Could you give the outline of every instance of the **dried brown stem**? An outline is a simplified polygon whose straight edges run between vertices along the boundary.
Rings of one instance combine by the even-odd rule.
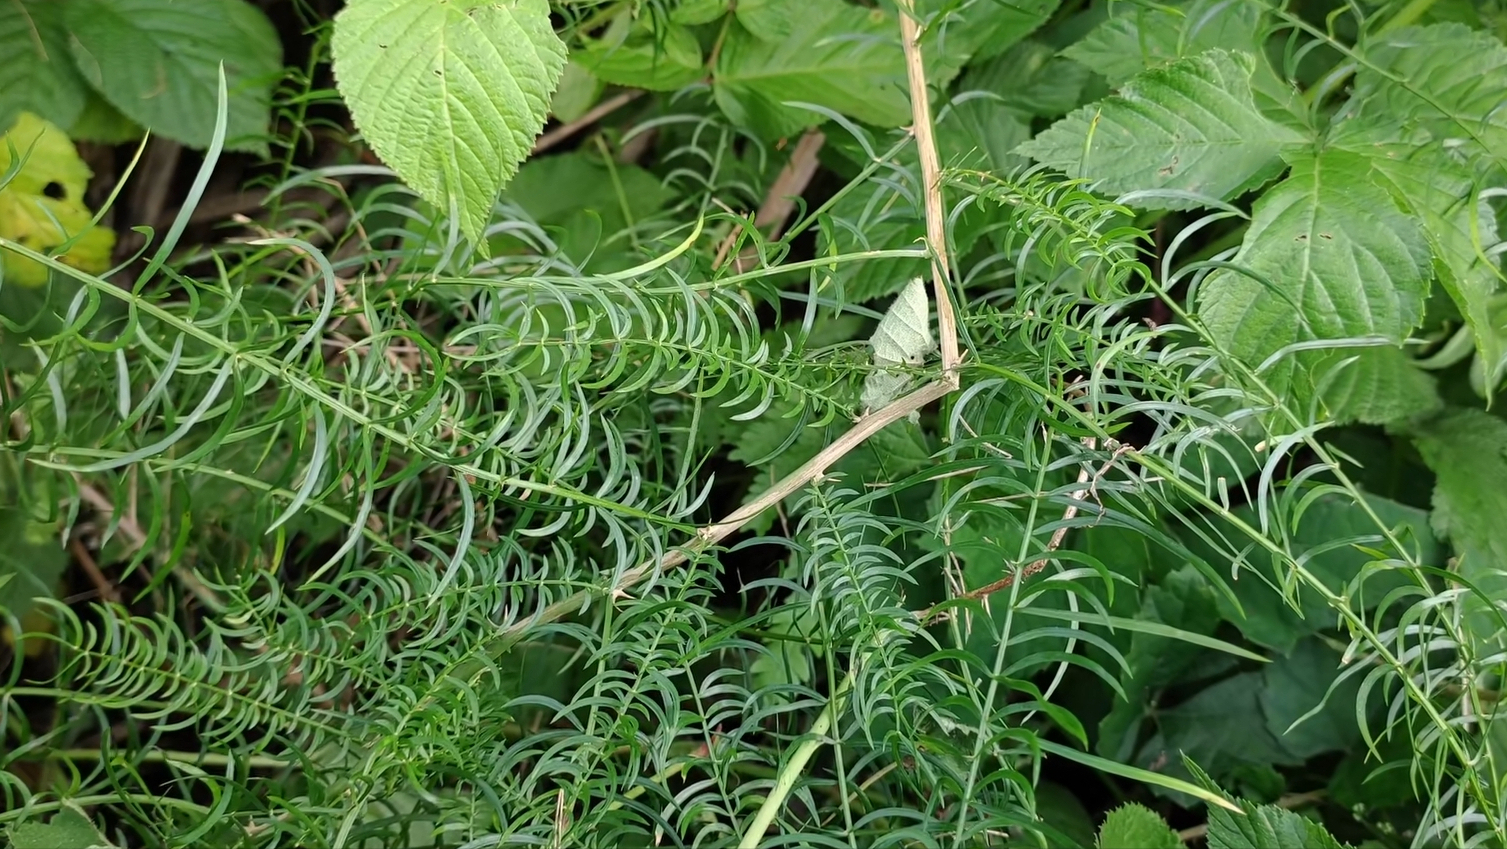
[[[754,219],[754,226],[765,230],[769,238],[778,239],[795,207],[794,201],[803,193],[813,177],[819,164],[817,156],[825,141],[824,133],[812,129],[802,136],[792,152],[791,158],[774,181]],[[714,268],[721,267],[742,229],[741,225],[731,232],[719,246],[714,262]],[[757,255],[755,248],[748,248],[740,252],[735,261],[735,273],[746,272]]]
[[[1067,523],[1077,516],[1079,509],[1078,505],[1088,497],[1093,488],[1088,467],[1084,466],[1078,474],[1077,481],[1081,488],[1073,492],[1069,503],[1063,512],[1060,526],[1053,532],[1043,556],[1033,561],[1018,573],[1019,579],[1023,580],[1041,572],[1052,559],[1052,555],[1061,545],[1069,529]],[[1017,579],[1017,573],[1010,573],[987,585],[956,595],[953,600],[982,600],[995,593],[1010,587]],[[938,611],[939,605],[935,605],[920,612],[917,617],[926,624],[931,624],[942,619],[946,611]],[[1095,438],[1083,438],[1083,444],[1091,451],[1097,444]]]
[[[534,145],[531,155],[538,155],[558,145],[612,112],[640,97],[644,92],[637,89],[620,93],[602,102],[577,119],[555,128],[541,135]]]
[[[913,0],[897,0],[901,34],[911,98],[913,120],[912,131],[916,139],[923,185],[926,243],[932,255],[933,289],[938,315],[938,332],[943,378],[957,388],[960,357],[955,318],[948,283],[951,273],[946,246],[945,218],[940,161],[934,133],[923,56],[920,49],[921,30],[914,16]]]

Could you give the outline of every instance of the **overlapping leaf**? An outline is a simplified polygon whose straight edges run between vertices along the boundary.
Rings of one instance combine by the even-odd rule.
[[[367,142],[410,186],[441,209],[455,208],[465,234],[477,243],[501,188],[529,152],[546,118],[552,93],[565,66],[565,47],[554,33],[545,0],[525,0],[507,5],[479,0],[354,0],[337,16],[332,45],[339,88]]]
[[[1072,176],[1090,179],[1104,192],[1117,193],[1149,189],[1169,189],[1226,200],[1265,183],[1281,170],[1280,148],[1301,138],[1295,132],[1264,117],[1254,103],[1250,82],[1256,61],[1250,55],[1215,50],[1147,71],[1125,85],[1120,94],[1072,113],[1020,148],[1021,153]],[[1197,205],[1195,200],[1158,198],[1144,201],[1142,205],[1181,208]]]
[[[265,150],[272,90],[282,71],[281,40],[264,13],[244,0],[200,0],[190,3],[155,0],[72,0],[64,5],[66,25],[72,37],[72,55],[82,73],[119,112],[152,131],[194,147],[207,147],[213,135],[217,115],[219,67],[224,64],[229,99],[226,145],[229,149]]]
[[[1432,266],[1428,247],[1417,221],[1397,207],[1388,192],[1371,182],[1368,160],[1351,152],[1333,150],[1294,158],[1291,176],[1267,192],[1255,205],[1253,219],[1234,262],[1243,272],[1222,268],[1203,281],[1197,308],[1212,334],[1235,355],[1254,367],[1285,346],[1299,341],[1374,337],[1399,344],[1420,320]],[[1278,386],[1285,385],[1291,365],[1280,367],[1269,376]]]

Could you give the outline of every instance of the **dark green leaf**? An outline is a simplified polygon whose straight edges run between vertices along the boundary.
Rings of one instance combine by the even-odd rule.
[[[203,0],[186,4],[161,0],[71,0],[65,5],[67,26],[72,36],[72,54],[84,76],[124,115],[153,132],[198,148],[208,147],[216,124],[219,64],[224,63],[229,101],[226,148],[265,152],[272,90],[281,73],[281,40],[263,12],[244,0]]]
[[[90,91],[69,55],[68,36],[63,19],[66,4],[51,0],[19,0],[0,5],[0,64],[0,133],[10,127],[19,112],[28,111],[61,127],[69,127],[81,114]]]
[[[1087,66],[1117,84],[1151,68],[1214,48],[1255,53],[1260,45],[1256,41],[1262,15],[1260,4],[1246,0],[1195,0],[1191,2],[1112,4],[1111,16],[1086,36],[1064,51],[1065,55]]]

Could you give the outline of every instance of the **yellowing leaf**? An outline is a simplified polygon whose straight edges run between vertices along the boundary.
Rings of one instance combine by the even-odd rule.
[[[89,228],[93,216],[82,200],[91,173],[62,129],[29,113],[21,113],[5,137],[0,140],[0,175],[8,172],[12,165],[10,149],[13,145],[23,161],[17,174],[0,192],[0,237],[40,252],[51,251],[83,231],[83,234],[60,260],[81,270],[96,274],[107,270],[116,235],[106,227]],[[44,285],[49,277],[47,267],[9,251],[0,251],[5,281],[33,287]]]

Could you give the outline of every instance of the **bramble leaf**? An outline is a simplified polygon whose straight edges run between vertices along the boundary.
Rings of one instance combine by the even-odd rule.
[[[1240,0],[1196,0],[1190,3],[1116,4],[1110,7],[1111,15],[1087,35],[1064,50],[1062,54],[1098,72],[1113,84],[1118,84],[1148,69],[1213,49],[1254,52],[1259,47],[1256,36],[1260,29],[1261,9],[1257,4]]]
[[[1181,843],[1176,832],[1156,813],[1139,804],[1127,803],[1109,812],[1100,828],[1096,845],[1101,849],[1180,849]]]
[[[1473,30],[1459,23],[1402,28],[1367,46],[1366,61],[1357,68],[1357,99],[1368,100],[1367,109],[1376,109],[1390,124],[1422,126],[1431,132],[1436,142],[1456,150],[1464,144],[1472,153],[1483,153],[1498,165],[1507,164],[1507,109],[1503,109],[1503,91],[1507,89],[1507,46],[1488,33]]]
[[[1420,321],[1431,268],[1428,248],[1417,222],[1398,208],[1387,192],[1370,181],[1368,161],[1352,153],[1334,150],[1295,158],[1291,176],[1264,194],[1254,207],[1253,219],[1233,264],[1246,271],[1217,270],[1203,282],[1198,299],[1198,310],[1213,336],[1253,368],[1287,345],[1301,341],[1379,337],[1398,345]],[[1278,388],[1285,387],[1291,368],[1290,362],[1268,377]]]
[[[1376,118],[1369,121],[1348,121],[1336,129],[1332,144],[1367,157],[1372,170],[1371,179],[1389,189],[1418,220],[1435,256],[1435,274],[1469,326],[1478,351],[1493,373],[1487,385],[1496,385],[1507,355],[1490,312],[1492,297],[1499,288],[1503,272],[1485,252],[1498,241],[1496,216],[1488,202],[1477,199],[1475,183],[1468,167],[1426,136],[1404,140],[1396,126]]]
[[[65,5],[67,27],[72,37],[72,55],[84,77],[122,114],[151,131],[193,147],[206,148],[213,138],[218,106],[219,65],[224,64],[228,98],[227,149],[265,152],[272,89],[282,72],[281,40],[269,20],[259,9],[244,0],[204,0],[185,4],[160,0],[73,0]]]
[[[818,113],[784,105],[785,100],[820,105],[867,123],[890,128],[906,123],[910,115],[904,68],[892,17],[879,10],[865,10],[838,0],[812,0],[804,4],[801,25],[779,42],[766,41],[739,25],[730,27],[717,61],[714,77],[714,94],[719,107],[735,122],[771,138],[793,135],[824,120]]]
[[[584,68],[608,83],[652,90],[676,90],[703,77],[701,48],[694,34],[684,26],[668,24],[656,31],[643,24],[631,26],[631,19],[625,16],[618,18],[601,39],[588,42],[587,46],[575,54],[574,59]]]
[[[529,152],[546,119],[552,94],[565,66],[565,47],[551,27],[548,3],[538,0],[501,4],[479,0],[354,0],[337,16],[332,44],[337,81],[356,123],[375,152],[411,187],[442,210],[454,207],[463,233],[481,248],[481,236],[501,189]]]
[[[1073,112],[1019,148],[1019,152],[1074,177],[1092,179],[1099,190],[1113,194],[1146,189],[1173,189],[1226,200],[1265,183],[1282,170],[1278,149],[1301,138],[1295,132],[1262,116],[1254,102],[1250,83],[1256,62],[1250,55],[1216,50],[1148,71],[1127,83],[1120,94]],[[1186,208],[1198,205],[1193,200],[1145,199],[1137,205],[1161,208]]]
[[[1502,564],[1507,563],[1507,530],[1501,520],[1507,513],[1507,492],[1501,484],[1507,480],[1507,422],[1486,412],[1467,409],[1454,409],[1408,428],[1421,455],[1436,476],[1430,520],[1436,531],[1451,542],[1459,558],[1457,570],[1495,601],[1507,596],[1507,575],[1502,574]],[[1484,637],[1498,630],[1494,615],[1482,611],[1490,602],[1473,597],[1469,605],[1476,611],[1471,618],[1473,627]]]

